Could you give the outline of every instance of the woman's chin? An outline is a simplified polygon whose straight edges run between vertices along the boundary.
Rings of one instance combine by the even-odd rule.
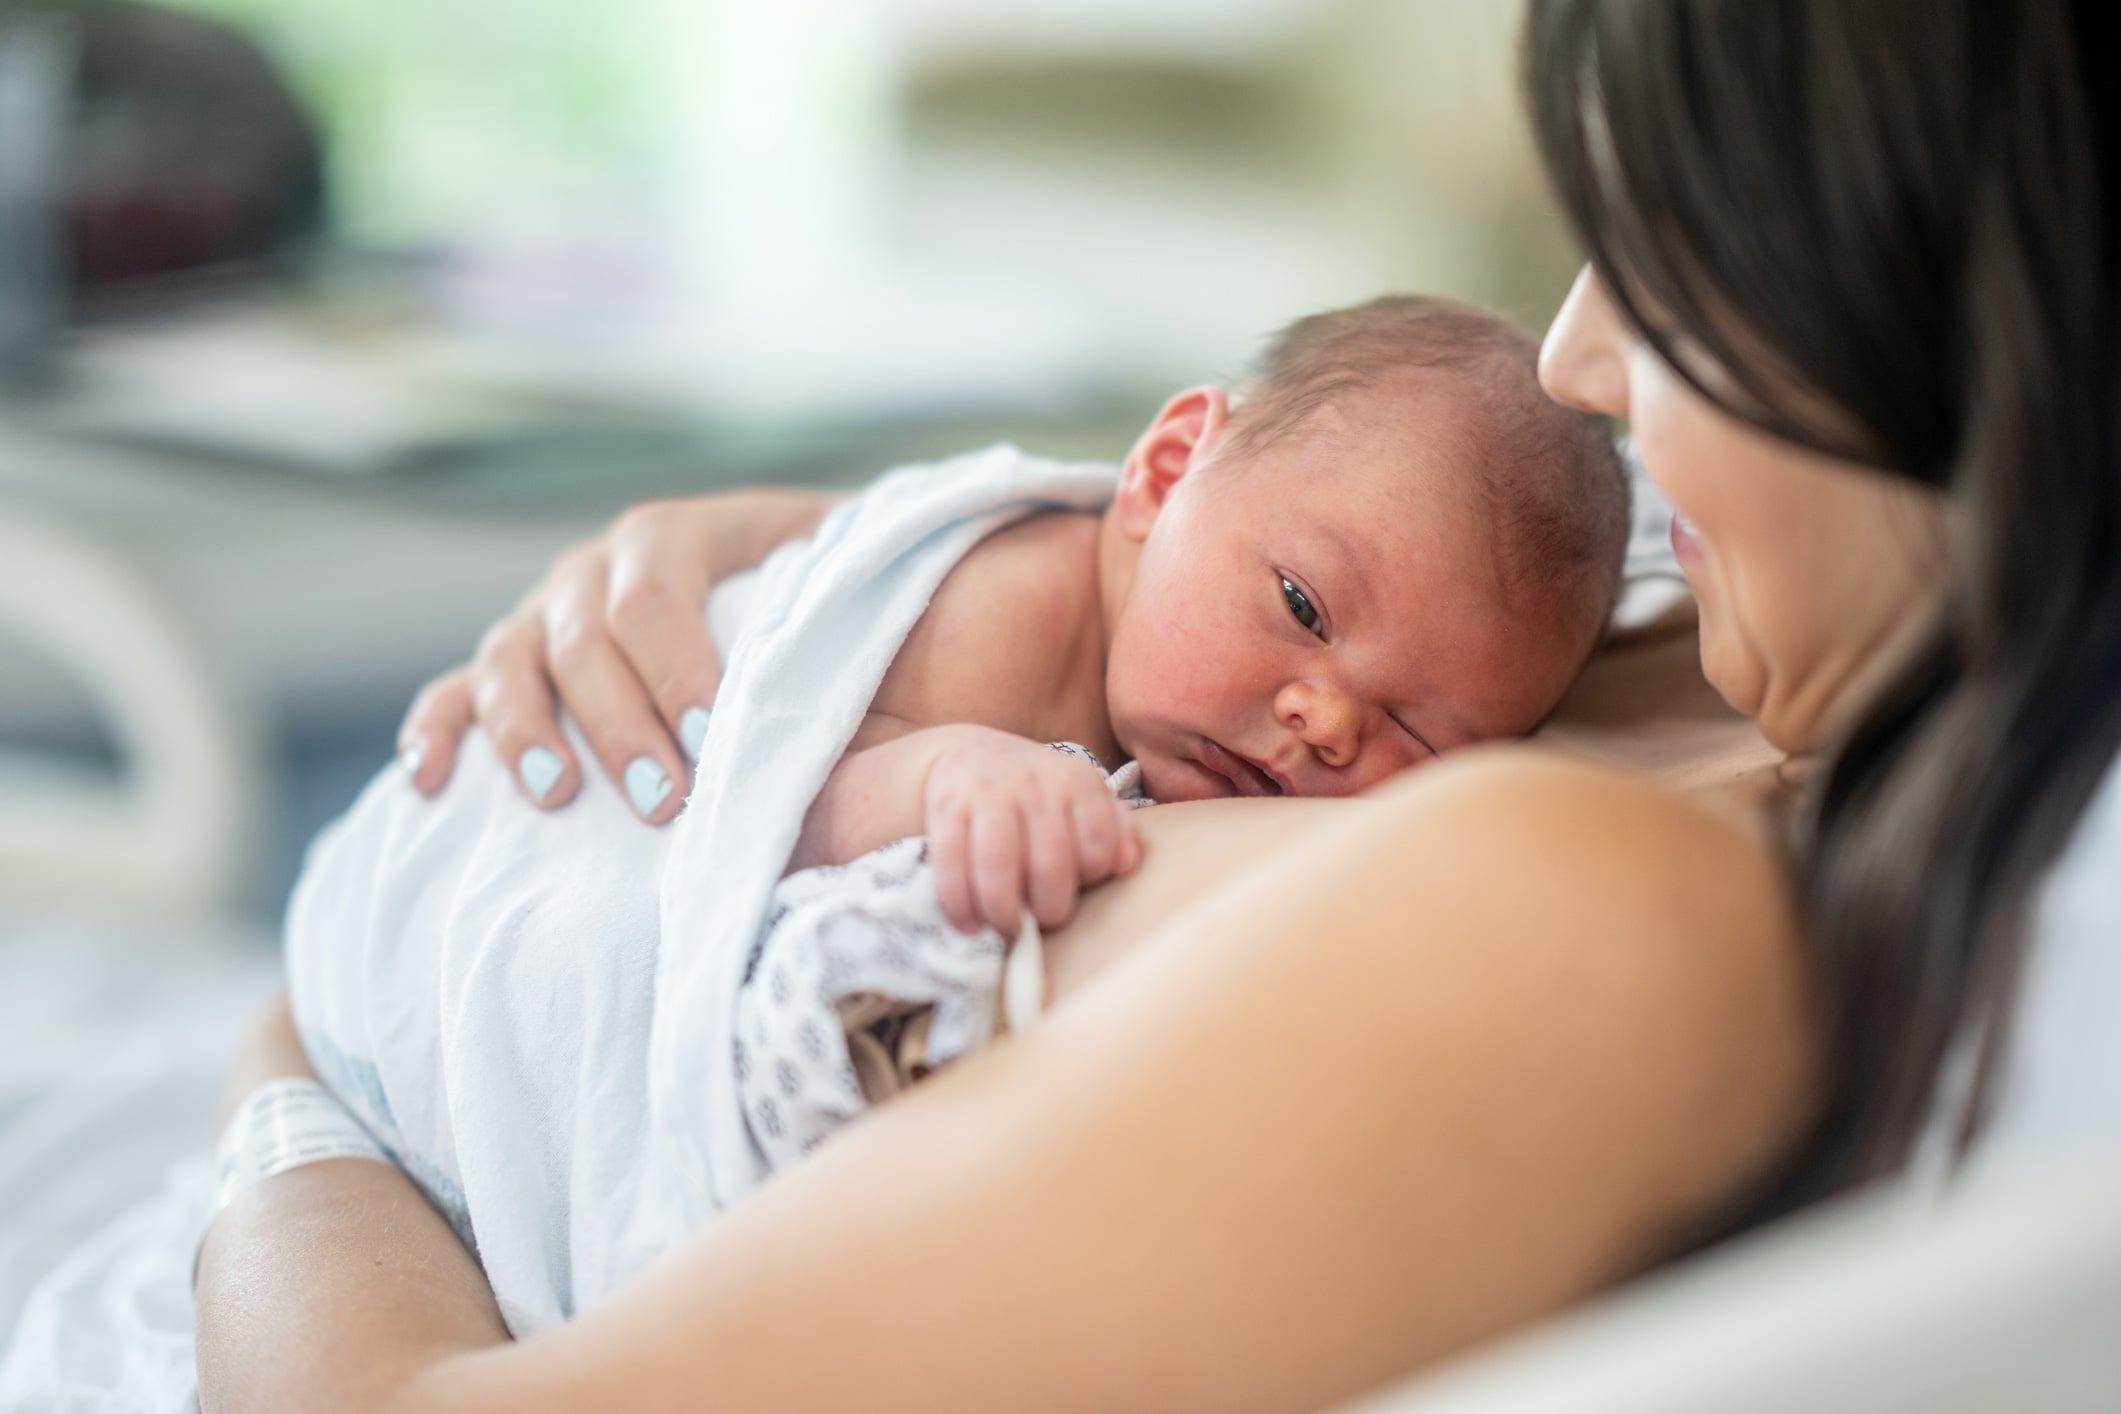
[[[1766,674],[1750,654],[1733,651],[1727,640],[1704,617],[1699,630],[1700,660],[1703,677],[1732,710],[1750,718],[1759,718],[1766,700]]]

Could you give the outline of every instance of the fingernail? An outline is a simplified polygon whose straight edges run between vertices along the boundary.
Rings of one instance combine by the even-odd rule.
[[[661,765],[651,758],[644,756],[634,759],[627,767],[625,775],[626,788],[637,811],[644,819],[650,816],[672,790],[671,781]]]
[[[424,760],[427,745],[422,741],[416,741],[401,749],[397,759],[407,777],[416,777]]]
[[[711,713],[707,708],[695,706],[689,708],[681,715],[680,724],[681,743],[689,756],[697,760],[709,726]]]
[[[541,806],[564,770],[562,762],[554,752],[541,746],[533,746],[522,753],[518,762],[519,775],[535,801]]]

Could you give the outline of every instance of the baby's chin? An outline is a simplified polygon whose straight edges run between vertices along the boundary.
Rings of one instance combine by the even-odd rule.
[[[1236,792],[1212,772],[1189,762],[1157,757],[1137,758],[1141,763],[1143,785],[1150,798],[1160,804],[1170,804],[1235,796]]]

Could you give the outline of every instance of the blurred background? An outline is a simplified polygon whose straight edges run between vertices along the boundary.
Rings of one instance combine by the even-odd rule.
[[[1396,288],[1446,292],[1543,325],[1574,264],[1543,194],[1517,110],[1511,54],[1518,7],[1489,0],[627,0],[0,0],[0,980],[24,920],[225,921],[266,947],[305,842],[389,756],[397,717],[419,682],[458,659],[555,551],[635,500],[739,483],[854,483],[895,462],[1008,438],[1049,454],[1116,457],[1169,391],[1237,373],[1265,333],[1299,314]]]
[[[1446,293],[1543,327],[1576,265],[1538,176],[1515,96],[1513,0],[0,0],[0,1358],[37,1282],[97,1272],[93,1232],[121,1264],[138,1234],[106,1223],[204,1150],[232,1050],[277,978],[277,922],[307,842],[391,756],[396,722],[419,684],[459,660],[559,551],[637,500],[752,483],[855,485],[892,464],[1010,439],[1045,455],[1117,458],[1169,392],[1238,373],[1266,334],[1299,315],[1395,289]],[[1452,1408],[1551,1408],[1543,1367],[1590,1408],[1733,1408],[1740,1385],[1781,1407],[2109,1408],[2115,1306],[2113,1177],[2002,1210],[1934,1250],[1889,1192],[1864,1244],[1809,1265],[1774,1248],[1723,1282],[1653,1290],[1576,1346],[1591,1362],[1532,1363]],[[1940,1392],[1982,1363],[2038,1377]],[[2078,1376],[2092,1402],[2041,1401]]]

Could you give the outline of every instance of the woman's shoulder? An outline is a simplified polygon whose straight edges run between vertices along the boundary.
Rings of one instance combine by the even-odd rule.
[[[1529,848],[1550,848],[1664,876],[1675,862],[1696,857],[1723,863],[1774,865],[1780,856],[1765,812],[1740,807],[1737,794],[1729,797],[1679,789],[1638,772],[1533,743],[1513,742],[1474,747],[1384,785],[1367,799],[1416,821],[1448,816],[1464,827],[1486,824],[1507,827]]]
[[[1513,744],[1472,749],[1404,778],[1371,796],[1374,813],[1365,829],[1426,856],[1425,874],[1461,881],[1451,892],[1452,907],[1517,915],[1509,937],[1585,941],[1698,984],[1721,978],[1788,990],[1802,979],[1801,938],[1785,860],[1765,817],[1717,799],[1678,791],[1635,774],[1535,745]]]
[[[1760,1175],[1800,1130],[1816,1101],[1820,1048],[1808,968],[1780,858],[1767,831],[1634,776],[1540,748],[1520,746],[1462,752],[1355,801],[1295,815],[1277,845],[1174,917],[1124,973],[1159,1016],[1185,1000],[1239,1035],[1276,1035],[1277,1053],[1304,1054],[1301,1084],[1393,1095],[1411,1118],[1436,1084],[1469,1092],[1475,1112],[1510,1115],[1511,1133],[1551,1150],[1540,1171],[1571,1171],[1668,1240]],[[1332,1037],[1329,1043],[1293,1035],[1314,1021]]]
[[[1566,1082],[1588,1105],[1658,1116],[1643,1129],[1643,1144],[1674,1142],[1673,1130],[1685,1130],[1683,1171],[1705,1201],[1769,1161],[1795,1135],[1815,1102],[1822,1056],[1815,990],[1785,859],[1766,823],[1732,808],[1544,748],[1519,745],[1475,750],[1423,770],[1378,796],[1365,835],[1377,843],[1356,876],[1389,881],[1403,926],[1397,946],[1427,953],[1429,971],[1464,965],[1513,991],[1513,1047],[1553,1033],[1585,1073]]]

